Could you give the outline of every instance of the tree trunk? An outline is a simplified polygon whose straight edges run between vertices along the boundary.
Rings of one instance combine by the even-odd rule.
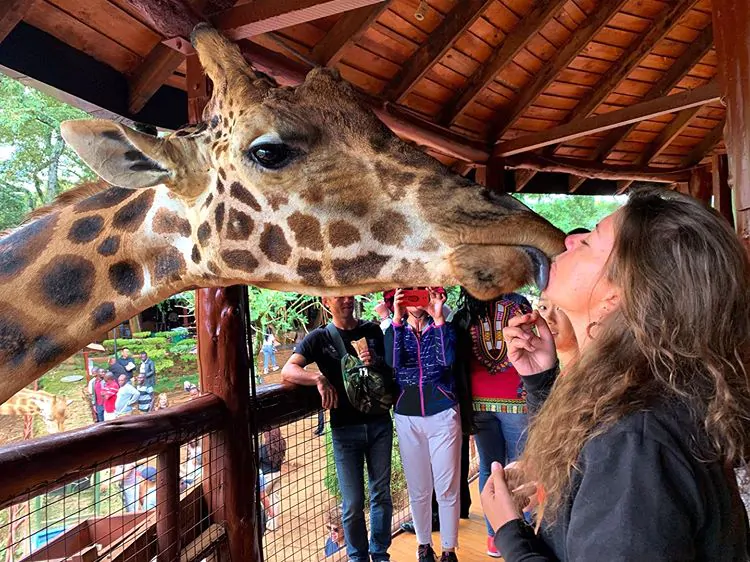
[[[52,135],[53,140],[51,148],[51,162],[47,169],[47,187],[45,201],[48,204],[54,201],[60,191],[58,175],[59,161],[62,154],[65,148],[65,144],[61,136],[53,132]]]

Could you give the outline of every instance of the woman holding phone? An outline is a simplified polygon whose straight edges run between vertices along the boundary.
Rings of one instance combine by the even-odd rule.
[[[409,496],[412,515],[418,543],[418,562],[435,562],[435,553],[431,544],[432,514],[432,493],[434,487],[439,508],[442,551],[440,562],[455,562],[460,510],[460,458],[462,438],[460,418],[452,373],[455,337],[452,327],[445,321],[443,308],[446,298],[445,290],[440,286],[422,290],[396,290],[394,297],[393,339],[392,362],[399,393],[394,410],[394,418]]]
[[[672,192],[648,190],[634,193],[624,207],[600,222],[592,233],[566,237],[566,251],[553,261],[546,296],[570,318],[581,352],[559,378],[553,335],[538,311],[512,319],[504,331],[509,357],[524,381],[532,421],[522,462],[527,480],[536,481],[542,502],[537,515],[542,527],[539,534],[525,524],[516,509],[501,466],[496,462],[481,498],[485,513],[496,531],[495,543],[508,562],[557,560],[662,561],[736,561],[748,559],[748,528],[746,514],[738,492],[733,467],[745,466],[750,442],[750,383],[747,369],[750,358],[750,268],[747,255],[729,224],[698,201]]]

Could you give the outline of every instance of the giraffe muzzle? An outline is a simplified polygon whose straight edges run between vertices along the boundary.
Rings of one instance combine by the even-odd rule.
[[[523,251],[528,255],[532,262],[534,267],[534,276],[535,282],[540,291],[543,291],[546,287],[549,280],[550,266],[550,260],[542,251],[534,247],[528,246],[522,246]]]

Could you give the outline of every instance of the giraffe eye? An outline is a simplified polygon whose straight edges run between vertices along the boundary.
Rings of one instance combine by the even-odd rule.
[[[289,164],[294,158],[298,154],[297,150],[283,143],[270,143],[269,142],[256,144],[249,149],[249,155],[255,163],[263,168],[270,170],[277,170],[282,168]]]

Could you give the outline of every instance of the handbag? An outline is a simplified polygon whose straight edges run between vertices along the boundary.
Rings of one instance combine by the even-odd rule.
[[[393,404],[393,396],[390,391],[390,386],[382,374],[369,366],[364,365],[358,357],[348,353],[343,340],[338,330],[333,323],[329,323],[326,328],[340,357],[342,376],[347,398],[354,408],[364,413],[374,415],[387,413]]]

